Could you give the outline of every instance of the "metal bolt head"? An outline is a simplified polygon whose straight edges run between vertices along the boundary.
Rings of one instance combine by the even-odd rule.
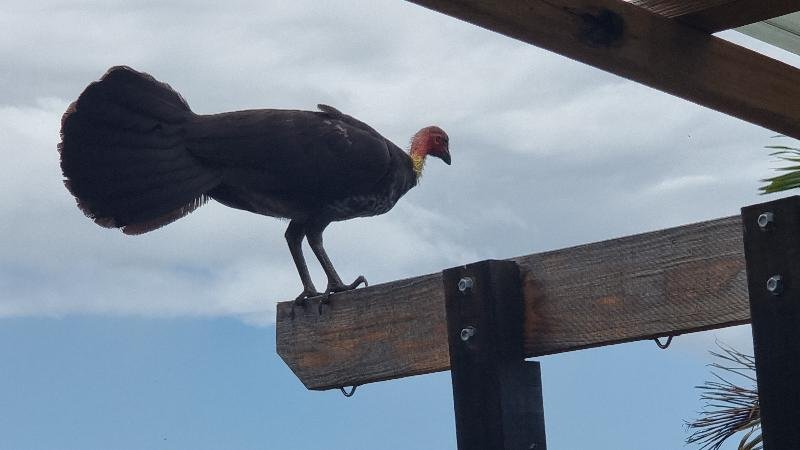
[[[774,214],[771,212],[764,212],[758,216],[757,221],[758,226],[763,230],[766,230],[768,226],[774,223]]]
[[[467,293],[471,291],[474,284],[474,282],[472,278],[468,277],[464,277],[459,280],[458,285],[458,290],[462,293]]]
[[[465,342],[467,341],[477,333],[477,331],[475,327],[471,326],[467,326],[461,330],[460,335],[461,340]]]
[[[766,285],[767,290],[772,294],[777,296],[781,294],[783,290],[783,283],[781,275],[774,275],[768,279]]]

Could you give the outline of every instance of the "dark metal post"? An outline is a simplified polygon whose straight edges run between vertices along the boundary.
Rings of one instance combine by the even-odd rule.
[[[758,388],[765,450],[789,450],[800,449],[800,361],[800,197],[795,196],[779,200],[743,208],[744,240]]]
[[[522,348],[523,306],[519,268],[514,262],[489,260],[444,271],[448,336],[455,411],[458,450],[546,450],[540,366],[538,362],[525,362]]]

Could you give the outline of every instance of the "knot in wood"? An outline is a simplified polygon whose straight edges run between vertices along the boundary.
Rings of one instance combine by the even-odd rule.
[[[618,14],[608,9],[602,9],[595,12],[578,12],[577,15],[582,19],[583,23],[580,34],[580,40],[584,43],[592,47],[610,47],[616,44],[621,40],[624,33],[625,23],[623,18]]]

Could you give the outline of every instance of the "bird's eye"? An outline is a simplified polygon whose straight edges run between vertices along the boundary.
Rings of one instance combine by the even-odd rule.
[[[436,136],[435,138],[435,142],[438,144],[442,144],[443,141],[441,136]]]

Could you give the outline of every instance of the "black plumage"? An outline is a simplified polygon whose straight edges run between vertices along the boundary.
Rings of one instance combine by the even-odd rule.
[[[310,278],[300,247],[305,236],[328,276],[327,293],[351,289],[366,281],[361,277],[347,286],[338,277],[322,245],[322,231],[333,221],[381,214],[391,209],[397,200],[417,183],[426,155],[436,156],[450,164],[448,136],[438,127],[423,128],[414,137],[408,154],[366,124],[329,106],[319,104],[319,111],[262,109],[207,115],[194,114],[178,93],[149,75],[121,66],[112,68],[98,81],[90,84],[65,113],[62,120],[61,165],[67,186],[86,215],[102,226],[120,228],[127,234],[143,234],[183,217],[212,198],[227,206],[269,216],[291,219],[285,236],[305,289],[298,299],[318,294]]]

